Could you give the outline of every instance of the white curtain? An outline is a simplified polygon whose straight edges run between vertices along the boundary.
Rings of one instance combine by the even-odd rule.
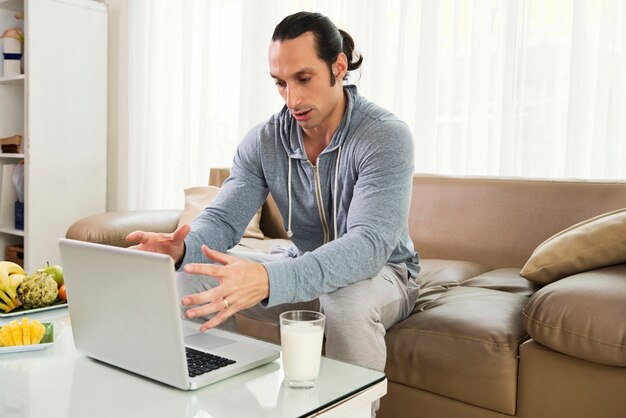
[[[267,51],[273,29],[282,18],[299,10],[320,11],[353,36],[358,50],[364,54],[364,65],[352,78],[363,95],[394,112],[408,124],[414,134],[416,171],[429,173],[563,178],[626,179],[626,2],[619,0],[422,0],[266,1],[240,0],[134,0],[129,3],[129,111],[128,210],[183,206],[182,188],[207,183],[209,167],[229,167],[238,142],[247,130],[280,109],[283,105],[268,74]]]

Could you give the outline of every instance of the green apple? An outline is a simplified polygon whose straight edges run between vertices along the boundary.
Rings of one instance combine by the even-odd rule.
[[[48,265],[48,266],[42,269],[37,270],[37,272],[42,272],[47,274],[51,276],[56,281],[57,285],[57,287],[59,287],[64,284],[63,270],[61,266],[59,265],[51,265],[53,266]]]

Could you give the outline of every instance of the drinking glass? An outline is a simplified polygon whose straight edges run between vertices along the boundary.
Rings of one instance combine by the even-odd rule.
[[[325,316],[320,312],[301,310],[283,312],[280,316],[280,322],[283,369],[287,385],[292,388],[310,388],[315,386],[320,366],[322,346],[325,322]]]

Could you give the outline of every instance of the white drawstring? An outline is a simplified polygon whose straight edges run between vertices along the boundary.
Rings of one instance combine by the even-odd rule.
[[[339,163],[341,156],[342,148],[342,144],[338,150],[335,169],[334,189],[333,198],[333,207],[334,229],[334,237],[335,241],[338,237],[337,218],[337,210],[338,212],[337,203],[338,176]]]
[[[293,235],[291,228],[292,205],[292,192],[291,194],[292,187],[291,183],[292,177],[292,171],[291,158],[288,154],[288,162],[289,160],[288,167],[288,222],[287,235],[290,239]]]
[[[342,144],[338,150],[336,163],[335,168],[335,172],[333,196],[333,210],[334,232],[334,237],[335,241],[338,237],[337,216],[338,207],[337,209],[337,199],[338,179],[338,175],[339,163],[342,151]],[[290,239],[293,235],[291,228],[292,208],[292,165],[291,158],[288,154],[288,216],[287,235]]]

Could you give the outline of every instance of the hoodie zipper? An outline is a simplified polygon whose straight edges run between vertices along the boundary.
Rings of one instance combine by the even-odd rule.
[[[321,187],[317,165],[314,165],[309,162],[313,169],[314,174],[315,186],[315,191],[319,214],[323,229],[324,239],[324,244],[328,243],[328,237],[329,233],[324,210],[321,189]]]

